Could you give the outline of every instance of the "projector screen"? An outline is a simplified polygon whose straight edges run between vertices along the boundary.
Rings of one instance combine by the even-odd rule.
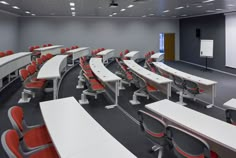
[[[225,18],[226,20],[225,24],[226,30],[226,52],[226,66],[234,68],[236,68],[236,13],[232,13],[230,14],[225,14]]]
[[[200,49],[200,57],[204,57],[213,58],[213,45],[214,41],[212,40],[201,40]]]

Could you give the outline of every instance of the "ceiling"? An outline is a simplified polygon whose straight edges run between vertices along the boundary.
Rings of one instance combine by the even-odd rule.
[[[22,16],[72,16],[72,12],[74,12],[75,16],[79,16],[106,17],[110,16],[115,17],[150,17],[173,18],[177,18],[210,14],[229,12],[236,11],[236,0],[136,0],[143,2],[134,2],[135,0],[116,0],[114,1],[120,5],[116,8],[110,8],[109,5],[111,2],[111,0],[4,0],[9,4],[3,4],[4,2],[0,0],[0,10],[6,11],[12,13]],[[71,9],[70,2],[75,2],[74,11],[71,10]],[[14,6],[20,7],[18,9],[11,8]],[[129,9],[128,7],[129,5],[135,5]],[[122,12],[121,9],[126,9]],[[31,13],[26,13],[27,10]]]

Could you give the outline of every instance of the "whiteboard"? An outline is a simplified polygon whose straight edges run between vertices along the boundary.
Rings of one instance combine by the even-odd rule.
[[[200,51],[200,57],[204,57],[213,58],[213,45],[214,41],[212,40],[201,40]]]

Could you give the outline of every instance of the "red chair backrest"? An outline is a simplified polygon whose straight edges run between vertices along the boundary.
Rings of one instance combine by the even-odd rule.
[[[62,54],[63,54],[67,51],[63,48],[62,47],[60,51],[61,53]]]
[[[52,46],[52,44],[48,44],[48,46]]]
[[[44,55],[42,55],[41,58],[43,61],[43,62],[47,61],[47,57]]]
[[[33,47],[36,49],[41,47],[37,45],[38,46]]]
[[[104,51],[105,49],[106,48],[101,48],[101,51]]]
[[[44,43],[43,47],[47,47],[49,45],[45,44]]]
[[[34,66],[32,65],[28,65],[27,68],[26,68],[28,72],[32,75],[36,72],[36,70]]]
[[[6,55],[11,55],[15,53],[11,50],[7,50],[6,53]]]
[[[75,49],[79,48],[79,46],[75,46]]]
[[[43,62],[44,61],[40,58],[37,58],[36,61],[40,66]]]
[[[127,48],[124,52],[124,54],[130,53],[129,52],[129,50]]]
[[[29,49],[30,52],[33,52],[35,48],[34,46],[30,46]]]
[[[154,54],[156,53],[153,51],[151,51],[152,56]]]
[[[51,59],[53,56],[53,55],[49,53],[47,54],[46,55],[47,60]]]
[[[71,49],[69,48],[64,49],[67,51],[68,51]]]
[[[71,50],[76,49],[74,45],[73,47],[72,45]]]
[[[25,69],[21,69],[20,71],[20,75],[23,81],[27,79],[29,75],[28,71]]]
[[[7,153],[11,152],[12,153],[7,155],[9,156],[13,156],[14,154],[14,157],[19,158],[23,158],[23,157],[19,150],[19,145],[20,145],[19,141],[19,137],[16,131],[14,130],[6,130],[8,131],[4,132],[3,136],[5,136],[1,139],[5,139],[4,140],[6,144],[4,148],[8,148],[5,150],[9,151]]]
[[[4,52],[0,52],[0,58],[5,56],[6,54]]]

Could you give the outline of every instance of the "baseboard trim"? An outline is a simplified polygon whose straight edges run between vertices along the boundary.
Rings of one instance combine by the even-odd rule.
[[[210,69],[210,70],[218,72],[229,75],[236,77],[236,74],[231,73],[216,69],[209,67],[207,68]],[[178,60],[178,61],[192,65],[197,66],[203,68],[205,68],[205,66],[204,66],[190,62],[182,60]]]

